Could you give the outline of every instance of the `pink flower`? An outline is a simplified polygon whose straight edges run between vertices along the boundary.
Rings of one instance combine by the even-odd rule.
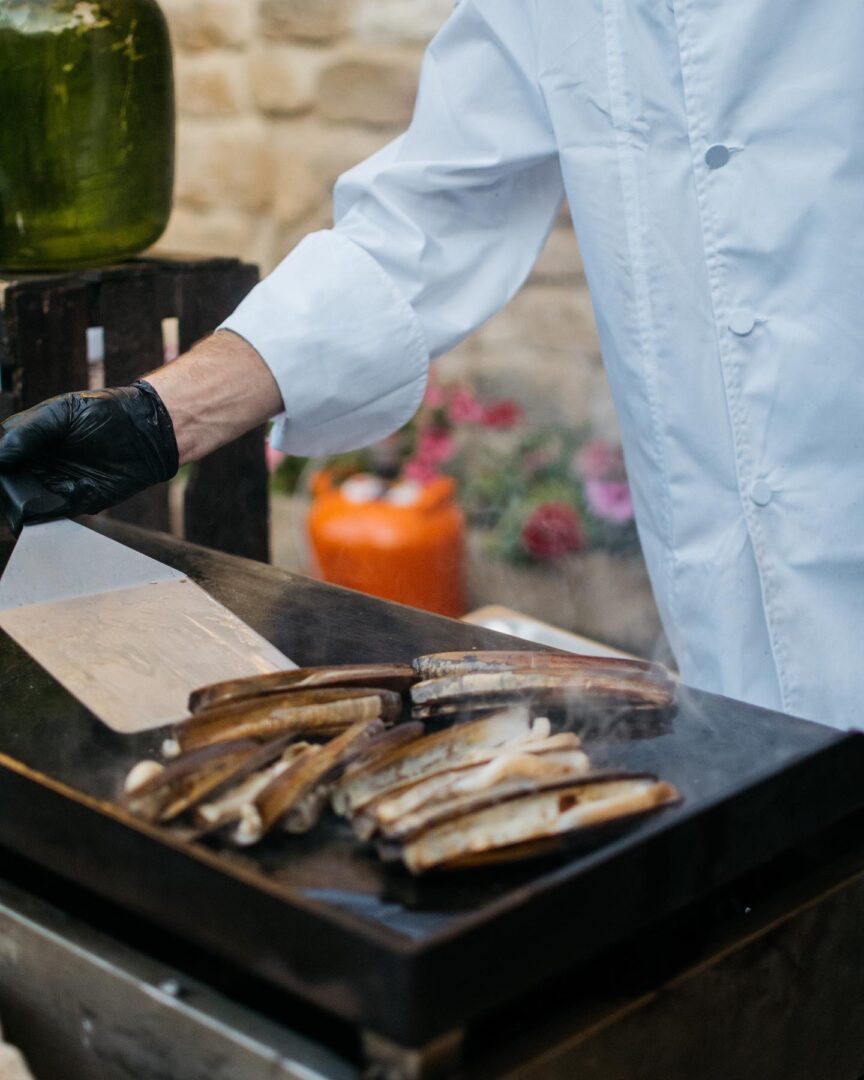
[[[268,439],[265,449],[265,456],[266,466],[270,474],[275,473],[281,464],[285,459],[287,455],[271,446]]]
[[[602,439],[595,439],[585,444],[575,457],[574,464],[576,471],[586,480],[623,480],[624,476],[623,454],[619,446],[615,446]]]
[[[450,459],[455,451],[455,440],[452,434],[445,429],[432,427],[422,431],[419,436],[416,457],[426,462],[437,464],[445,462]]]
[[[511,400],[501,400],[485,407],[483,411],[482,423],[485,427],[500,430],[506,430],[515,426],[522,418],[523,413],[521,407],[515,402]]]
[[[611,481],[590,479],[585,482],[585,494],[590,510],[600,519],[617,524],[628,524],[633,518],[633,507],[630,489],[627,481]]]
[[[448,416],[451,422],[455,424],[462,423],[479,423],[483,421],[485,408],[479,400],[467,388],[458,388],[453,394],[449,403]]]
[[[402,469],[402,477],[406,480],[414,481],[420,484],[427,484],[437,479],[440,474],[433,462],[416,457],[409,460]]]
[[[522,530],[521,536],[522,544],[528,553],[538,559],[554,559],[582,549],[585,545],[585,538],[579,517],[574,508],[565,503],[545,503],[535,508]]]
[[[430,380],[424,398],[423,404],[430,409],[435,409],[442,408],[445,403],[445,390],[439,383]]]

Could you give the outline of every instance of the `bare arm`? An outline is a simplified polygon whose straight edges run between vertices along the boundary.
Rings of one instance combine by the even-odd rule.
[[[283,405],[279,389],[269,369],[255,349],[242,338],[229,331],[219,331],[198,344],[178,360],[147,375],[146,379],[158,393],[173,422],[181,464],[197,460],[282,411]]]

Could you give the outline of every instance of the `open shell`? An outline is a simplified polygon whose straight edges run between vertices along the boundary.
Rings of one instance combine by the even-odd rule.
[[[352,689],[332,689],[300,690],[261,699],[252,699],[210,709],[203,710],[175,729],[174,739],[163,744],[163,752],[168,756],[190,749],[242,738],[272,738],[286,732],[327,736],[340,733],[352,724],[362,720],[382,719],[391,723],[399,718],[402,708],[401,696],[392,691],[356,688]]]
[[[553,783],[546,790],[504,795],[491,793],[466,812],[462,806],[451,819],[438,822],[410,838],[401,848],[401,859],[413,874],[439,866],[466,865],[481,857],[519,845],[524,855],[524,846],[646,814],[678,801],[680,797],[673,785],[650,776],[612,774],[587,776],[575,782]]]
[[[242,700],[254,699],[301,689],[332,688],[352,688],[385,689],[401,693],[407,690],[418,678],[410,666],[401,664],[346,664],[327,667],[301,668],[224,681],[199,688],[190,694],[189,711],[194,714],[215,707]]]

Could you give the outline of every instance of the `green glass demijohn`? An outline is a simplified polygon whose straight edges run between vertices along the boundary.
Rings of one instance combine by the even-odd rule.
[[[133,255],[154,242],[164,230],[170,212],[174,162],[174,97],[170,43],[164,17],[155,0],[0,0],[0,267],[20,271],[99,265]]]

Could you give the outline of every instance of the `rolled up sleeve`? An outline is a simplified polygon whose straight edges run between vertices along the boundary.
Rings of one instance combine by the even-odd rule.
[[[385,437],[412,417],[423,397],[430,359],[450,349],[502,307],[526,279],[554,223],[563,195],[556,143],[536,77],[532,6],[524,0],[464,0],[425,54],[414,117],[407,133],[341,178],[335,189],[335,228],[310,235],[252,292],[222,327],[243,336],[267,362],[282,392],[285,411],[272,435],[273,444],[290,453],[314,455],[353,449]]]

